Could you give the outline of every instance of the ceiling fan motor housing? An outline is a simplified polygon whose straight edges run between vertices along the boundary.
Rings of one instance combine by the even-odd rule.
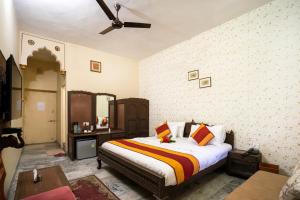
[[[117,29],[121,29],[123,27],[123,23],[119,20],[117,19],[112,22],[112,27],[116,28]]]
[[[116,11],[118,12],[120,10],[121,6],[119,3],[116,3],[115,6]]]

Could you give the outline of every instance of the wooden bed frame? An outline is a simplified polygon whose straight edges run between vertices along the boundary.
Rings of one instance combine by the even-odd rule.
[[[156,173],[125,158],[117,154],[103,148],[99,147],[98,165],[99,163],[98,169],[102,168],[101,167],[101,160],[107,164],[114,169],[120,173],[124,175],[144,188],[149,191],[153,193],[153,196],[157,199],[167,199],[176,191],[188,184],[200,178],[204,175],[212,172],[221,167],[225,166],[227,158],[224,159],[192,176],[190,179],[178,185],[172,186],[165,186],[165,180],[164,176]],[[226,133],[226,138],[225,142],[233,146],[234,146],[234,135],[233,131],[231,131]],[[184,133],[184,137],[188,137],[190,132],[191,126],[194,122],[186,123]]]

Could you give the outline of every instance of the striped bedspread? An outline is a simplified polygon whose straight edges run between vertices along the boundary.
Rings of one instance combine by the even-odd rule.
[[[185,153],[180,152],[154,146],[138,142],[133,140],[128,139],[126,140],[119,140],[109,141],[111,144],[145,155],[161,161],[167,164],[173,168],[176,176],[177,185],[183,182],[188,179],[199,171],[200,165],[199,161],[192,155]]]

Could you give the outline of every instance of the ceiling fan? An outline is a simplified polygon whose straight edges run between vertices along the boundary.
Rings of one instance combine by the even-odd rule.
[[[121,9],[121,5],[118,3],[114,4],[116,5],[114,6],[117,12],[116,14],[116,18],[114,15],[111,11],[107,6],[104,1],[105,0],[97,0],[98,3],[105,13],[110,20],[112,20],[112,25],[101,32],[98,34],[102,34],[103,35],[115,29],[120,29],[124,27],[129,28],[150,28],[151,26],[152,25],[147,23],[129,22],[123,22],[119,20],[118,14],[120,9]]]

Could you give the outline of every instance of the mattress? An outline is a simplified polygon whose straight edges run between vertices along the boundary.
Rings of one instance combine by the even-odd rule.
[[[160,143],[159,139],[155,137],[145,137],[143,138],[135,138],[132,140],[139,142],[167,149],[181,152],[190,154],[194,156],[198,160],[200,164],[200,171],[205,169],[216,163],[221,160],[227,157],[228,153],[232,148],[232,146],[228,144],[224,143],[218,146],[212,145],[200,146],[186,138],[176,138],[176,143]],[[107,142],[102,144],[102,148],[108,150],[117,154],[129,160],[150,170],[165,177],[165,186],[177,185],[175,173],[173,168],[167,164],[154,158],[129,150],[123,148]]]

